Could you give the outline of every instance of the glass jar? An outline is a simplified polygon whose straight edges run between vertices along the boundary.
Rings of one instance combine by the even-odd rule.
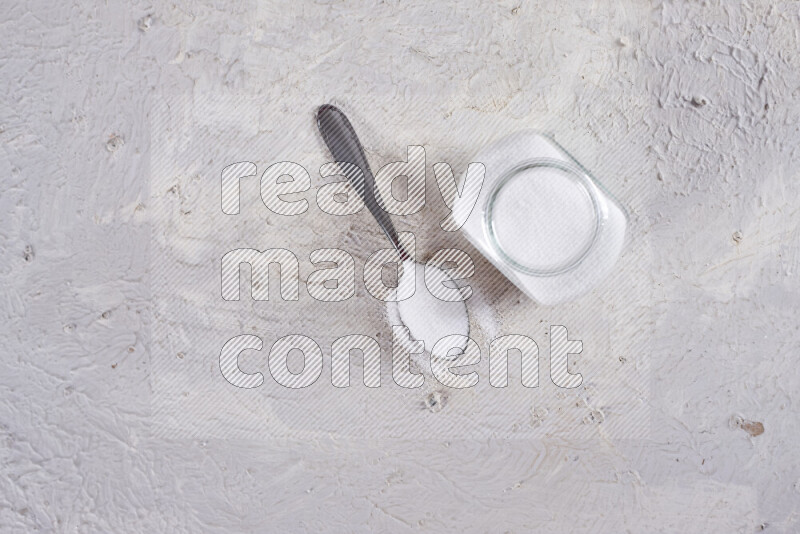
[[[572,300],[590,290],[608,274],[620,256],[624,243],[627,225],[627,215],[621,204],[601,186],[597,180],[553,139],[535,131],[522,131],[503,138],[482,150],[472,161],[485,164],[485,177],[477,202],[462,228],[466,238],[524,293],[541,304],[552,305]],[[464,194],[457,203],[453,211],[470,209],[469,200]]]

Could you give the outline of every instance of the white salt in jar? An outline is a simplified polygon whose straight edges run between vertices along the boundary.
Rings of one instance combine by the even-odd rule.
[[[593,176],[552,139],[534,131],[523,131],[504,138],[483,149],[472,161],[485,164],[485,179],[474,210],[465,194],[454,208],[457,217],[472,209],[462,229],[469,241],[518,287],[530,297],[540,303],[550,305],[571,300],[590,290],[609,273],[622,252],[627,224],[627,215],[620,203],[604,190]]]

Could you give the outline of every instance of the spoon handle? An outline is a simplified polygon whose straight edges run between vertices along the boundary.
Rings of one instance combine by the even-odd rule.
[[[410,255],[406,252],[401,244],[397,233],[387,212],[382,209],[380,199],[374,185],[374,179],[362,146],[351,124],[343,112],[333,105],[326,104],[319,107],[316,113],[317,125],[324,141],[336,162],[348,162],[357,166],[362,172],[345,171],[344,173],[363,200],[369,210],[400,255],[403,261],[410,259]]]

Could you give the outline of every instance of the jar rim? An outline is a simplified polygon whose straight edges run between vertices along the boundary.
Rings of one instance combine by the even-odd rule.
[[[507,170],[496,182],[492,190],[487,197],[484,213],[484,231],[493,250],[504,262],[514,269],[535,276],[553,276],[566,273],[576,268],[589,254],[597,240],[602,222],[602,216],[598,196],[594,182],[588,174],[580,167],[569,162],[548,158],[531,158],[518,163]],[[562,263],[552,268],[543,268],[539,266],[526,265],[511,256],[502,246],[496,232],[495,223],[493,215],[495,202],[500,192],[515,178],[519,178],[519,172],[534,168],[554,168],[563,172],[572,179],[589,197],[594,215],[592,234],[580,250]]]

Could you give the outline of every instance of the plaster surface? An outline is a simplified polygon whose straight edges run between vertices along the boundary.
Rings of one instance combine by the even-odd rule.
[[[793,532],[800,530],[799,400],[800,212],[798,175],[800,132],[800,63],[797,2],[407,2],[55,3],[33,0],[0,6],[4,44],[0,53],[0,268],[2,300],[0,330],[0,528],[3,532],[530,531],[555,532]],[[158,331],[151,255],[166,201],[189,206],[207,190],[190,184],[218,183],[222,164],[236,161],[218,131],[225,126],[264,148],[258,169],[288,153],[312,170],[329,159],[311,121],[314,107],[334,101],[350,115],[375,166],[403,157],[406,144],[423,144],[433,161],[448,161],[458,174],[484,144],[522,126],[549,130],[629,208],[634,234],[622,269],[607,284],[571,307],[537,309],[484,263],[477,265],[491,282],[481,286],[469,313],[482,342],[538,321],[584,329],[584,346],[604,347],[584,359],[584,375],[596,388],[524,406],[524,420],[500,419],[476,435],[436,423],[473,410],[469,395],[454,395],[440,411],[430,409],[431,388],[397,398],[333,397],[343,407],[388,423],[400,406],[420,415],[407,438],[390,433],[326,432],[284,424],[273,437],[248,432],[225,436],[203,410],[178,412],[154,369],[179,370],[181,349],[165,368],[153,359]],[[163,103],[176,100],[196,106],[189,115],[210,158],[173,175],[158,166]],[[382,236],[364,212],[335,235],[361,258],[381,246]],[[289,230],[298,250],[330,240],[318,221]],[[418,246],[424,255],[460,239],[418,231]],[[231,98],[259,104],[230,119],[217,101]],[[182,250],[205,259],[208,233],[202,233]],[[341,325],[379,327],[385,322],[379,308],[367,319]],[[438,218],[426,212],[402,224],[423,229]],[[154,189],[170,177],[180,182],[181,190]],[[260,230],[241,226],[239,236],[257,235]]]

